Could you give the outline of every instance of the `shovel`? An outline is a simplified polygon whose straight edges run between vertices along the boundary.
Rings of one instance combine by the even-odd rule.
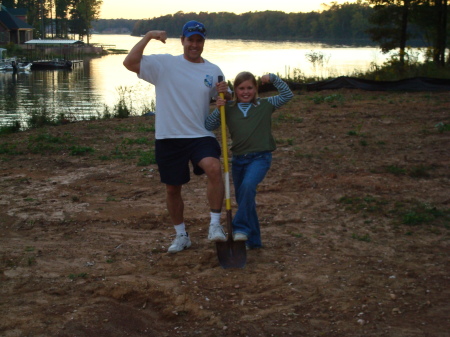
[[[233,232],[232,227],[232,215],[230,197],[230,187],[228,163],[228,153],[226,131],[225,106],[221,106],[220,109],[221,119],[221,123],[222,145],[224,166],[225,186],[225,197],[227,221],[227,227],[228,237],[226,242],[216,242],[216,246],[219,263],[224,269],[231,268],[243,268],[246,263],[246,247],[244,241],[234,241],[232,235]],[[219,82],[223,81],[223,77],[219,75]],[[220,92],[220,97],[224,99],[224,94]]]

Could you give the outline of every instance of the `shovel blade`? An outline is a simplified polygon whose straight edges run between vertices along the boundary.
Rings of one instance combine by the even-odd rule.
[[[220,264],[224,269],[233,268],[244,268],[246,261],[246,247],[244,241],[238,241],[228,240],[225,242],[216,242],[216,246],[218,258]]]

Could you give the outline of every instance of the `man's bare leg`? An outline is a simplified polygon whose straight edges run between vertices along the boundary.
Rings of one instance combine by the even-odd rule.
[[[178,225],[184,222],[184,216],[183,218],[184,208],[184,203],[181,194],[182,185],[166,185],[166,201],[169,214],[173,225]]]
[[[207,187],[207,196],[211,212],[211,222],[210,222],[208,238],[211,241],[226,241],[226,236],[220,223],[220,219],[225,190],[223,181],[220,160],[212,157],[206,157],[201,160],[198,165],[204,170],[208,178]]]
[[[206,174],[208,179],[207,186],[207,197],[211,211],[211,212],[220,213],[222,209],[224,198],[224,185],[222,175],[221,163],[220,163],[219,159],[211,157],[206,157],[200,161],[198,165],[204,170]]]

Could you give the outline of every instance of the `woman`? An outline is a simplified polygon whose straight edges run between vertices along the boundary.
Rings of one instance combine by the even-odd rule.
[[[231,149],[232,155],[232,175],[238,209],[233,220],[233,240],[238,241],[246,241],[246,245],[250,249],[262,247],[260,227],[256,210],[256,190],[258,185],[264,178],[270,167],[272,159],[272,153],[277,147],[272,133],[271,118],[273,112],[292,99],[293,95],[287,84],[274,74],[268,74],[261,77],[262,84],[272,83],[280,94],[266,98],[259,98],[257,82],[254,75],[249,72],[241,72],[236,77],[234,83],[234,101],[227,102],[219,97],[216,102],[217,107],[206,119],[205,126],[207,130],[213,130],[220,126],[220,115],[219,108],[225,105],[226,123],[231,136],[232,144]]]

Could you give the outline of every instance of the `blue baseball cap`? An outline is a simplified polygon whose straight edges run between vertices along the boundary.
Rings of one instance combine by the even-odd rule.
[[[193,20],[188,22],[183,26],[182,35],[186,37],[189,37],[193,35],[197,34],[203,37],[204,38],[206,38],[206,29],[204,25],[201,23]]]

